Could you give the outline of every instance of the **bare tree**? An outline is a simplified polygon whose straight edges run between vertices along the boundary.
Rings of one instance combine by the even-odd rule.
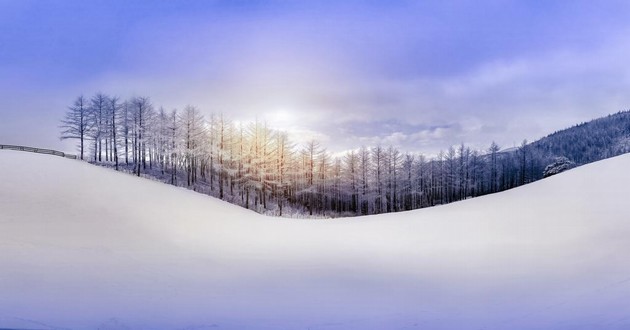
[[[117,123],[119,121],[120,113],[123,107],[123,106],[120,102],[120,97],[111,97],[108,99],[109,103],[110,125],[111,138],[111,142],[113,151],[112,153],[115,164],[115,169],[119,171],[118,147],[117,149],[118,144],[117,133],[118,130]]]
[[[309,210],[309,214],[312,215],[315,202],[315,193],[316,189],[315,182],[315,176],[316,164],[322,152],[320,148],[319,142],[315,140],[310,140],[307,144],[305,148],[302,152],[305,160],[305,175],[306,179],[305,186],[305,191],[307,198],[307,205]]]
[[[384,168],[385,154],[382,147],[379,145],[372,148],[372,159],[375,187],[376,198],[375,199],[375,213],[383,213],[385,210],[385,201],[383,193],[383,176]]]
[[[493,141],[490,146],[488,150],[490,154],[490,181],[489,179],[490,185],[490,192],[493,193],[498,190],[498,175],[497,154],[500,149],[500,147]]]
[[[124,142],[125,164],[129,165],[129,153],[130,133],[132,132],[131,121],[131,105],[129,101],[122,102],[122,116],[121,121],[123,138]]]
[[[345,183],[350,196],[350,202],[349,209],[357,215],[359,211],[359,182],[358,178],[359,172],[359,156],[354,150],[350,150],[352,151],[347,152],[343,159],[344,163],[344,169]]]
[[[187,171],[187,183],[189,187],[194,185],[197,179],[197,173],[199,162],[201,155],[202,145],[204,138],[204,118],[196,107],[189,105],[184,109],[179,118],[182,131],[182,135],[184,139],[184,157],[185,167]]]
[[[361,191],[359,205],[360,205],[361,213],[362,214],[366,215],[370,213],[370,203],[369,199],[370,195],[370,173],[371,169],[370,156],[370,151],[367,147],[363,146],[359,150],[359,160],[360,182],[360,189]]]
[[[62,119],[60,127],[62,129],[60,138],[63,140],[68,139],[79,139],[80,159],[84,160],[84,143],[91,128],[92,124],[89,119],[89,110],[83,95],[80,95],[68,109],[65,115],[64,119]]]
[[[176,183],[177,172],[178,156],[178,144],[179,138],[178,117],[177,110],[173,110],[169,117],[169,123],[167,127],[169,134],[169,138],[170,142],[169,144],[170,154],[169,161],[171,173],[171,184],[175,185]]]
[[[135,126],[134,124],[135,141],[134,146],[135,154],[134,158],[135,162],[135,173],[140,177],[141,167],[146,170],[146,157],[147,153],[146,136],[148,132],[150,121],[153,115],[153,107],[148,97],[134,97],[131,101]]]
[[[103,133],[107,128],[104,124],[105,120],[107,117],[107,110],[108,96],[100,92],[92,97],[90,101],[90,116],[93,123],[91,127],[90,134],[94,142],[94,162],[102,161],[102,145]]]

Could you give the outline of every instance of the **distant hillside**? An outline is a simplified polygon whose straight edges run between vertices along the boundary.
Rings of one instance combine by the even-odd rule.
[[[555,174],[569,168],[579,166],[630,152],[630,111],[624,111],[613,114],[558,131],[536,141],[519,147],[506,149],[499,152],[497,157],[499,162],[498,177],[499,191],[542,179],[545,175],[545,169],[549,170],[547,175]],[[487,162],[491,156],[490,152],[482,157]],[[485,193],[493,192],[487,189]],[[557,166],[555,171],[553,166]]]
[[[581,165],[629,152],[630,150],[630,111],[623,111],[613,114],[574,126],[570,128],[555,132],[531,144],[532,147],[546,157],[555,157],[564,156],[576,163],[577,165]]]
[[[437,177],[438,195],[430,189],[423,189],[432,200],[424,206],[430,206],[488,194],[506,190],[542,179],[542,178],[560,173],[568,169],[626,153],[630,151],[630,111],[623,111],[555,132],[530,144],[524,143],[517,147],[508,148],[501,150],[494,142],[488,150],[480,152],[476,157],[474,152],[468,157],[462,157],[466,153],[452,148],[431,161],[433,171],[429,175],[432,179]],[[440,191],[448,193],[440,195]],[[456,193],[463,190],[463,194]]]

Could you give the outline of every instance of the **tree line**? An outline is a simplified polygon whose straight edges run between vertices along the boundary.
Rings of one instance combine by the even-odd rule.
[[[486,150],[474,150],[464,144],[451,147],[431,158],[419,154],[405,153],[392,146],[366,146],[348,151],[342,156],[334,156],[314,140],[302,145],[292,143],[285,132],[269,128],[265,123],[257,121],[246,123],[232,121],[221,114],[213,114],[206,119],[197,107],[189,105],[180,110],[168,111],[161,107],[156,108],[148,97],[133,97],[126,100],[100,93],[88,99],[79,95],[68,109],[60,127],[62,139],[77,139],[81,159],[133,173],[138,176],[148,176],[174,185],[187,187],[262,213],[279,215],[340,216],[366,215],[409,210],[448,203],[513,188],[542,178],[544,169],[557,155],[550,153],[540,141],[530,145],[525,141],[518,147],[502,151],[494,141]]]

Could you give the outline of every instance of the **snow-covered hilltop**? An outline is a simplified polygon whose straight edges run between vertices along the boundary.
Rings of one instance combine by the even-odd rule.
[[[324,220],[274,219],[188,190],[153,182],[67,159],[13,151],[0,151],[0,328],[55,329],[509,329],[621,329],[630,327],[630,263],[626,262],[630,244],[630,213],[626,202],[630,192],[630,154],[587,165],[544,180],[498,194],[421,210],[348,219]]]

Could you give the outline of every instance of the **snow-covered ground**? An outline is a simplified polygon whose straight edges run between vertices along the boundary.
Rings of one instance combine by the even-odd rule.
[[[266,217],[200,194],[64,158],[0,150],[0,328],[55,329],[529,329],[629,329],[630,320],[630,154],[588,165],[517,189],[444,206],[395,214],[335,220],[298,220]]]

